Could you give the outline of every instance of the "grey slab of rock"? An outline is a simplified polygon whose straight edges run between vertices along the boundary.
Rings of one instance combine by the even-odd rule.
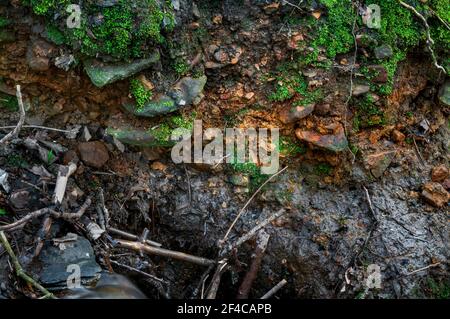
[[[67,272],[69,265],[77,265],[80,267],[81,275],[81,279],[83,283],[89,282],[95,280],[99,277],[102,268],[97,264],[92,246],[88,240],[78,235],[75,241],[68,242],[63,245],[55,246],[49,243],[45,245],[38,258],[41,268],[36,270],[39,280],[44,286],[61,287],[66,287],[68,276],[74,272]]]
[[[152,133],[148,131],[139,130],[125,129],[119,129],[107,128],[106,134],[111,136],[122,143],[130,145],[141,146],[152,146],[157,142],[156,139]]]
[[[142,108],[137,108],[134,104],[129,101],[123,102],[123,107],[132,114],[143,117],[153,117],[174,112],[192,104],[195,104],[201,100],[203,90],[207,80],[206,75],[198,78],[186,77],[177,82],[168,92],[147,103]]]
[[[391,47],[388,45],[382,45],[378,47],[377,46],[374,50],[374,53],[376,58],[382,60],[380,59],[385,59],[390,57],[393,55],[393,51]]]
[[[91,59],[84,62],[84,67],[88,76],[93,84],[98,87],[102,87],[120,80],[123,80],[149,67],[160,59],[160,56],[158,52],[154,52],[152,56],[146,59],[141,59],[128,63],[105,64],[96,60]]]
[[[353,96],[358,96],[366,93],[370,91],[370,86],[368,85],[355,85],[352,92]]]

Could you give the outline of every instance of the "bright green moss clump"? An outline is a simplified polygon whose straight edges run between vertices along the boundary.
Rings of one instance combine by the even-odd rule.
[[[348,52],[352,47],[354,43],[352,32],[353,25],[355,16],[351,1],[339,0],[321,0],[322,4],[327,8],[327,15],[324,20],[314,21],[313,26],[317,30],[316,35],[310,45],[313,49],[313,52],[309,53],[305,60],[312,62],[317,62],[320,47],[324,49],[327,57],[333,59],[338,54]]]
[[[0,28],[3,28],[9,25],[10,24],[10,20],[6,19],[8,18],[2,17],[0,15]]]
[[[149,101],[150,101],[153,95],[152,91],[147,89],[142,83],[142,82],[137,79],[132,79],[130,82],[130,92],[131,94],[134,98],[136,102],[136,107],[141,108]]]
[[[112,7],[101,7],[89,1],[81,5],[81,28],[67,28],[66,21],[70,14],[66,10],[71,1],[65,0],[61,1],[49,0],[25,0],[23,4],[31,7],[34,13],[47,17],[49,23],[56,26],[64,34],[64,41],[82,54],[90,56],[101,56],[108,55],[118,59],[126,59],[144,57],[154,45],[162,43],[164,39],[162,32],[163,25],[167,31],[174,28],[174,19],[171,7],[167,2],[159,2],[155,0],[136,0],[132,1],[120,0]],[[55,31],[51,29],[50,39],[54,38]],[[62,36],[58,36],[56,41],[63,40]]]

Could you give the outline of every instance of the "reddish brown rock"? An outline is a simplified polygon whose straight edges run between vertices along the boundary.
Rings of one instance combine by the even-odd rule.
[[[301,106],[287,107],[281,110],[280,115],[280,119],[283,123],[287,124],[292,123],[303,118],[304,118],[309,115],[314,111],[314,104],[309,104],[311,105]]]
[[[343,126],[339,124],[339,125],[334,126],[334,130],[333,134],[326,135],[322,135],[316,132],[312,131],[303,131],[300,129],[296,129],[296,135],[299,140],[309,143],[317,147],[328,150],[334,152],[342,152],[348,148],[348,142],[344,130]]]
[[[374,74],[374,76],[371,80],[375,83],[386,83],[388,80],[388,75],[387,71],[385,67],[381,65],[370,65],[372,66],[368,66],[368,70]]]
[[[392,133],[392,138],[394,142],[399,143],[403,142],[405,139],[405,135],[401,132],[397,130],[393,130]]]
[[[72,163],[77,164],[79,161],[78,155],[77,155],[76,151],[72,150],[68,150],[64,155],[63,160],[63,164],[65,165],[69,165],[67,164]]]
[[[34,40],[28,47],[26,56],[27,62],[29,66],[32,70],[39,71],[47,71],[50,67],[50,58],[52,54],[55,49],[52,45],[47,42],[43,40]]]
[[[97,168],[101,168],[109,159],[109,154],[107,149],[103,142],[99,141],[94,141],[90,142],[86,142],[78,144],[78,151],[80,155],[81,160],[87,165]]]
[[[450,190],[450,180],[448,177],[442,184],[444,188],[448,191]]]
[[[449,174],[449,171],[446,165],[442,164],[442,165],[437,166],[432,169],[431,178],[433,182],[442,182],[446,180]]]
[[[318,105],[316,105],[314,112],[316,114],[322,116],[324,116],[330,113],[331,108],[330,104],[326,103],[322,103]]]
[[[442,207],[447,204],[450,199],[450,195],[441,184],[433,182],[431,182],[424,185],[422,193],[422,197],[430,204],[434,206],[439,208]]]
[[[384,173],[391,163],[395,156],[396,152],[397,151],[382,151],[384,152],[380,152],[366,156],[364,159],[364,163],[366,167],[371,173],[375,178],[381,177],[383,173]]]

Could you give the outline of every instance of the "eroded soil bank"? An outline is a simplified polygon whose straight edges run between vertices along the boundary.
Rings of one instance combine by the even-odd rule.
[[[447,74],[435,67],[425,44],[422,21],[404,7],[396,11],[413,29],[399,30],[387,25],[397,39],[363,25],[364,5],[337,4],[332,1],[306,1],[298,6],[276,1],[179,1],[161,7],[160,36],[166,40],[149,45],[130,27],[131,42],[122,47],[100,30],[109,21],[123,23],[123,17],[108,20],[121,1],[95,1],[82,25],[83,37],[65,30],[58,5],[39,15],[35,6],[15,1],[0,1],[0,126],[15,126],[19,118],[15,86],[20,84],[26,108],[25,124],[77,131],[77,135],[24,126],[18,136],[0,147],[0,177],[9,174],[0,188],[0,228],[22,218],[32,211],[53,206],[52,198],[60,165],[77,164],[76,172],[69,178],[65,199],[58,211],[75,213],[89,196],[93,199],[82,220],[36,218],[6,235],[25,270],[58,296],[65,295],[66,266],[61,255],[72,263],[83,262],[82,279],[88,283],[103,270],[126,274],[151,298],[198,298],[207,267],[117,247],[117,233],[103,232],[95,240],[89,230],[89,223],[105,224],[105,207],[110,218],[106,225],[139,236],[148,228],[148,239],[161,244],[163,248],[213,260],[219,259],[219,244],[239,212],[268,177],[260,174],[258,164],[173,164],[169,134],[177,127],[192,129],[193,119],[202,120],[204,128],[281,128],[280,161],[283,170],[257,193],[231,231],[229,242],[233,242],[282,208],[288,212],[264,228],[270,239],[249,296],[257,299],[283,279],[289,283],[276,294],[281,298],[449,298],[449,180],[448,167],[450,86]],[[250,266],[257,242],[254,238],[226,256],[229,266],[222,276],[217,297],[234,298]],[[16,277],[8,262],[9,256],[0,245],[0,298],[39,297],[40,293]],[[367,289],[369,265],[380,266],[381,287]],[[448,59],[447,43],[436,49],[440,63]],[[137,56],[122,56],[137,40],[141,41]],[[382,24],[386,13],[392,1],[374,1],[382,5]],[[98,54],[90,54],[87,42],[97,45]],[[439,20],[430,16],[430,26],[439,25]],[[214,274],[214,268],[205,282],[206,288]],[[140,8],[142,1],[129,1]],[[86,260],[82,253],[93,254]]]

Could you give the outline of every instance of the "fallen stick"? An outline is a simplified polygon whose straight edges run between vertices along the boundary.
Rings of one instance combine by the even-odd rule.
[[[230,226],[222,240],[219,243],[221,247],[225,244],[230,233],[233,228],[247,207],[253,199],[261,190],[264,186],[274,178],[279,175],[283,172],[289,167],[287,166],[286,166],[275,174],[273,175],[264,182],[255,192],[246,203],[240,211]]]
[[[261,230],[258,235],[257,245],[254,253],[252,262],[250,268],[246,274],[238,290],[237,299],[248,299],[249,294],[252,287],[253,283],[257,276],[263,258],[267,247],[270,236],[263,230]]]
[[[224,248],[220,255],[223,256],[227,254],[255,236],[258,231],[262,229],[270,223],[280,217],[286,213],[286,209],[280,209],[278,212],[272,215],[264,220],[256,226],[253,228],[247,233],[241,237],[234,243],[225,247]]]
[[[405,275],[406,276],[412,275],[419,272],[435,267],[440,265],[442,263],[438,262],[437,263],[431,264],[427,266],[421,268],[410,272]]]
[[[20,85],[16,85],[16,94],[18,102],[20,114],[20,117],[18,122],[15,128],[0,140],[0,145],[5,143],[9,140],[15,137],[19,134],[22,127],[25,121],[26,114],[25,111],[22,98],[21,89]]]
[[[124,268],[131,271],[138,273],[151,279],[162,283],[167,284],[167,282],[162,279],[147,273],[138,269],[116,261],[112,260],[110,260],[110,264],[111,263]]]
[[[152,246],[142,243],[138,242],[134,242],[120,239],[114,239],[118,244],[119,247],[125,248],[133,250],[137,252],[142,252],[153,255],[157,255],[175,259],[179,260],[193,263],[198,265],[207,266],[217,263],[213,260],[207,259],[202,257],[198,257],[193,255]]]
[[[71,163],[70,165],[66,166],[60,166],[58,173],[55,189],[53,202],[57,205],[61,204],[63,200],[67,186],[68,178],[76,171],[77,167],[75,164]]]
[[[57,299],[56,298],[56,297],[45,288],[37,282],[31,277],[25,273],[17,258],[12,249],[3,231],[0,231],[0,241],[12,260],[16,273],[17,276],[21,278],[28,283],[33,286],[44,294],[43,298]]]
[[[424,25],[426,30],[427,42],[427,46],[431,54],[433,60],[434,66],[445,73],[447,73],[446,69],[442,66],[443,65],[438,64],[436,56],[434,51],[432,47],[434,45],[434,41],[431,37],[430,28],[428,24],[427,19],[421,14],[412,6],[400,0],[399,2],[402,6],[406,8],[412,12],[419,18],[421,19]]]
[[[129,240],[139,241],[139,236],[111,227],[110,227],[106,229],[108,232],[125,238]],[[146,239],[144,243],[151,246],[160,247],[163,245],[159,243],[148,239]]]
[[[44,130],[57,132],[64,133],[76,133],[79,131],[74,129],[70,130],[66,130],[48,127],[36,125],[22,125],[21,129],[28,129],[26,128],[35,129],[39,129]],[[16,127],[14,126],[2,126],[1,128],[0,126],[0,130],[8,129],[12,129]]]
[[[81,217],[85,212],[91,203],[91,199],[87,198],[85,202],[76,213],[65,213],[57,212],[49,208],[44,208],[33,212],[28,214],[22,218],[8,225],[0,226],[0,231],[12,231],[17,229],[23,226],[31,220],[50,213],[52,217],[57,218],[61,218],[67,220],[77,219]]]
[[[287,281],[284,279],[281,281],[264,295],[259,299],[268,299],[272,297],[275,294],[283,287],[287,284]]]
[[[213,270],[214,266],[212,263],[205,271],[201,277],[199,282],[194,290],[192,294],[191,299],[197,299],[200,291],[200,289],[202,293],[200,299],[203,299],[203,295],[205,283],[211,271]]]

